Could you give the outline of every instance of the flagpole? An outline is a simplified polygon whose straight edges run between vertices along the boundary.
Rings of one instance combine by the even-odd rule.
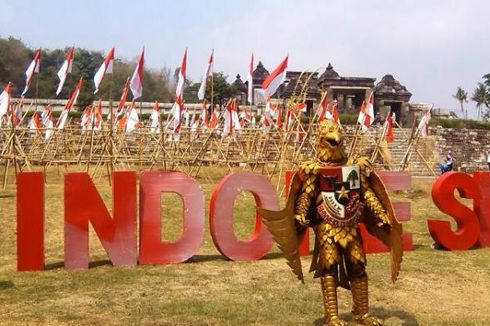
[[[114,169],[114,148],[113,150],[114,141],[113,136],[114,138],[113,130],[114,132],[114,127],[113,122],[115,122],[115,117],[112,115],[114,114],[113,109],[113,94],[112,96],[113,88],[113,77],[114,73],[111,74],[109,89],[109,112],[110,116],[109,127],[109,155],[110,157],[109,174],[111,174]],[[111,185],[112,181],[110,176],[112,175],[108,175],[109,184]]]
[[[211,114],[215,113],[214,112],[214,84],[214,52],[213,55],[213,60],[211,66],[211,98],[210,102],[211,108]]]

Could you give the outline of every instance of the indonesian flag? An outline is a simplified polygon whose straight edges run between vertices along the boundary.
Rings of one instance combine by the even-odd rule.
[[[273,116],[272,107],[270,101],[270,99],[268,99],[264,110],[263,121],[262,120],[263,124],[265,130],[268,131],[270,127],[273,123]]]
[[[21,103],[11,105],[12,113],[12,120],[14,124],[14,126],[19,126],[22,120],[23,114],[23,105],[21,100]]]
[[[329,115],[330,113],[328,110],[328,104],[327,93],[326,93],[322,96],[318,109],[318,114],[317,121],[320,122],[326,119],[329,119]]]
[[[12,83],[8,82],[4,89],[4,90],[0,95],[0,119],[2,119],[7,113],[9,107],[10,101],[10,92],[11,84]]]
[[[285,130],[289,130],[293,124],[296,119],[296,114],[293,109],[289,108],[287,111],[285,125],[284,123]]]
[[[58,129],[64,129],[68,116],[68,114],[71,109],[76,102],[81,90],[82,84],[82,77],[81,77],[69,99],[66,104],[64,109],[60,115],[57,122],[56,127]]]
[[[429,124],[431,117],[431,108],[423,115],[419,123],[418,128],[421,137],[427,137],[429,134]]]
[[[36,52],[34,57],[28,68],[25,73],[26,77],[26,85],[24,90],[21,95],[24,96],[27,92],[31,83],[33,77],[35,73],[39,73],[40,62],[41,54],[41,49],[38,49]]]
[[[361,106],[361,109],[359,114],[358,121],[361,125],[363,131],[366,131],[373,122],[374,120],[374,91],[373,93],[372,91],[367,104],[363,101],[363,102]]]
[[[137,99],[137,98],[141,97],[142,93],[143,82],[144,68],[144,48],[138,59],[137,65],[133,74],[130,81],[130,88],[133,95],[133,99]]]
[[[187,53],[187,48],[184,54],[179,72],[177,85],[176,92],[176,96],[181,98],[183,97],[183,93],[186,76]]]
[[[160,124],[159,106],[158,101],[155,101],[153,108],[152,113],[150,117],[150,132],[153,133],[160,133],[161,123]]]
[[[340,127],[341,127],[341,124],[338,112],[338,104],[336,101],[333,105],[331,115],[329,111],[329,113],[331,116],[331,120],[335,123]]]
[[[395,118],[395,114],[393,113],[391,113],[387,115],[385,122],[385,133],[386,141],[389,142],[393,142],[394,140],[393,121]]]
[[[91,106],[87,106],[82,114],[81,121],[80,123],[82,128],[82,131],[90,130],[92,126],[91,127],[93,117],[92,112],[92,108]]]
[[[181,128],[182,120],[181,115],[182,117],[183,103],[182,98],[178,95],[173,106],[170,112],[171,116],[171,119],[168,124],[168,127],[172,129],[174,133],[179,133]]]
[[[95,117],[94,118],[94,123],[93,130],[101,130],[102,128],[102,106],[100,98],[99,101],[97,108],[94,113]]]
[[[304,102],[300,102],[297,107],[299,112],[304,113],[308,112],[307,111],[307,106]]]
[[[223,135],[228,135],[233,133],[233,130],[240,130],[240,126],[235,99],[230,99],[227,104],[226,107],[224,115],[224,126]]]
[[[214,50],[212,50],[212,51],[209,58],[208,63],[205,70],[198,93],[198,98],[199,100],[203,100],[205,96],[206,85],[208,77],[212,67],[213,62]],[[179,73],[179,77],[180,79],[180,75]]]
[[[240,125],[242,128],[245,124],[245,122],[250,122],[251,120],[251,116],[250,112],[246,109],[242,108],[240,111],[239,117],[240,119]]]
[[[95,90],[94,93],[95,94],[98,92],[100,83],[103,79],[105,74],[112,74],[113,68],[113,62],[114,58],[115,48],[113,47],[107,54],[102,64],[96,73],[94,77]]]
[[[283,123],[282,122],[281,111],[279,107],[278,109],[278,113],[277,111],[278,115],[276,121],[276,128],[279,129],[281,128]]]
[[[249,68],[247,75],[248,88],[247,93],[247,99],[250,104],[253,102],[253,72],[254,58],[253,53],[252,53],[250,61]]]
[[[202,120],[204,125],[209,128],[209,117],[207,108],[206,104],[207,104],[206,100],[204,98],[202,110],[202,116],[201,114]]]
[[[133,100],[127,116],[126,131],[126,133],[129,133],[140,127],[139,117],[136,108],[136,104],[134,98]]]
[[[32,116],[28,126],[30,130],[36,130],[36,131],[40,129],[41,127],[41,123],[39,115],[39,112],[36,110]]]
[[[273,95],[281,84],[282,84],[286,75],[286,71],[288,64],[288,55],[279,65],[264,81],[262,85],[262,93],[265,99],[266,99]]]
[[[122,94],[116,111],[116,115],[115,124],[124,116],[124,109],[123,111],[126,102],[129,90],[129,77],[128,77],[124,86]],[[110,119],[112,120],[112,116]]]
[[[357,122],[362,126],[365,118],[366,107],[366,103],[364,99],[361,105],[359,114]]]
[[[62,89],[66,79],[67,75],[72,72],[72,64],[74,52],[74,47],[72,47],[68,53],[63,64],[57,74],[57,75],[60,80],[56,93],[57,97],[60,93]]]
[[[43,127],[46,129],[45,132],[45,140],[49,139],[53,132],[53,121],[52,110],[50,105],[48,105],[45,109],[41,116],[42,122]]]
[[[219,120],[219,113],[215,110],[213,110],[212,116],[209,123],[209,128],[212,129],[216,128],[218,124]]]

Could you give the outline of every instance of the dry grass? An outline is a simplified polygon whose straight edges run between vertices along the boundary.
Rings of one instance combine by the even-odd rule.
[[[46,261],[48,270],[44,272],[16,272],[15,243],[15,196],[15,187],[11,186],[0,194],[0,238],[0,324],[46,324],[109,325],[132,324],[157,325],[232,325],[249,324],[272,325],[321,325],[324,321],[318,280],[308,277],[305,285],[298,284],[275,248],[264,260],[249,262],[233,262],[225,260],[214,247],[208,230],[198,254],[185,264],[157,266],[114,267],[108,264],[106,255],[92,232],[90,245],[92,266],[88,271],[69,271],[62,268],[63,254],[63,193],[62,178],[54,174],[46,186]],[[388,256],[384,254],[369,255],[370,297],[372,312],[384,318],[387,325],[490,325],[490,313],[486,310],[490,305],[490,249],[480,249],[461,252],[438,251],[430,248],[432,242],[426,227],[426,217],[442,217],[430,200],[431,179],[415,179],[411,191],[393,195],[398,198],[412,201],[412,221],[405,224],[405,229],[413,233],[414,250],[406,253],[399,281],[394,285],[389,282]],[[253,218],[252,195],[244,194],[236,202],[234,226],[239,237],[246,238],[252,229]],[[180,205],[175,197],[164,195],[162,203],[166,239],[175,239],[181,231],[180,219],[175,216]],[[344,318],[350,320],[350,294],[340,289],[340,310]],[[98,188],[109,207],[111,202],[109,185],[99,181]],[[219,176],[217,172],[212,183],[201,184],[206,196],[206,205]],[[305,271],[310,261],[308,257],[302,260]]]

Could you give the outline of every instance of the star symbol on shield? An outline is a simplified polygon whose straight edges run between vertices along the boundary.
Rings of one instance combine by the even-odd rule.
[[[341,189],[336,191],[336,193],[339,195],[339,199],[345,197],[347,199],[349,198],[348,195],[350,191],[351,190],[346,189],[343,185],[341,188]]]

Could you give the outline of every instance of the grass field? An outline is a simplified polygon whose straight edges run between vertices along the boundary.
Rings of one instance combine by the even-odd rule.
[[[137,324],[150,325],[239,325],[247,324],[268,325],[322,325],[323,317],[319,281],[307,274],[305,286],[297,282],[275,247],[264,260],[249,262],[234,262],[225,260],[214,247],[206,224],[205,239],[198,253],[189,263],[175,265],[112,267],[92,230],[90,237],[91,269],[81,271],[68,271],[63,268],[63,194],[62,176],[53,175],[46,186],[46,226],[45,241],[47,270],[43,272],[16,272],[15,211],[15,186],[9,185],[6,191],[0,192],[0,324],[50,324],[105,325]],[[443,218],[430,199],[431,179],[414,179],[412,189],[392,197],[412,201],[412,220],[404,224],[405,230],[413,233],[414,250],[405,254],[399,281],[393,285],[389,279],[389,257],[385,254],[368,255],[368,271],[370,279],[370,300],[372,313],[384,318],[387,325],[490,325],[490,249],[479,249],[462,252],[450,252],[431,249],[432,242],[425,223],[428,217]],[[253,228],[253,197],[243,193],[235,203],[234,226],[238,237],[246,238]],[[174,197],[166,194],[163,201],[163,227],[165,240],[178,238],[181,228]],[[341,316],[352,323],[350,294],[344,290],[339,290]],[[220,178],[217,172],[213,180],[202,181],[207,206],[213,188]],[[109,208],[111,203],[111,190],[106,182],[98,182],[98,188]],[[310,261],[310,256],[302,260],[305,273]]]

